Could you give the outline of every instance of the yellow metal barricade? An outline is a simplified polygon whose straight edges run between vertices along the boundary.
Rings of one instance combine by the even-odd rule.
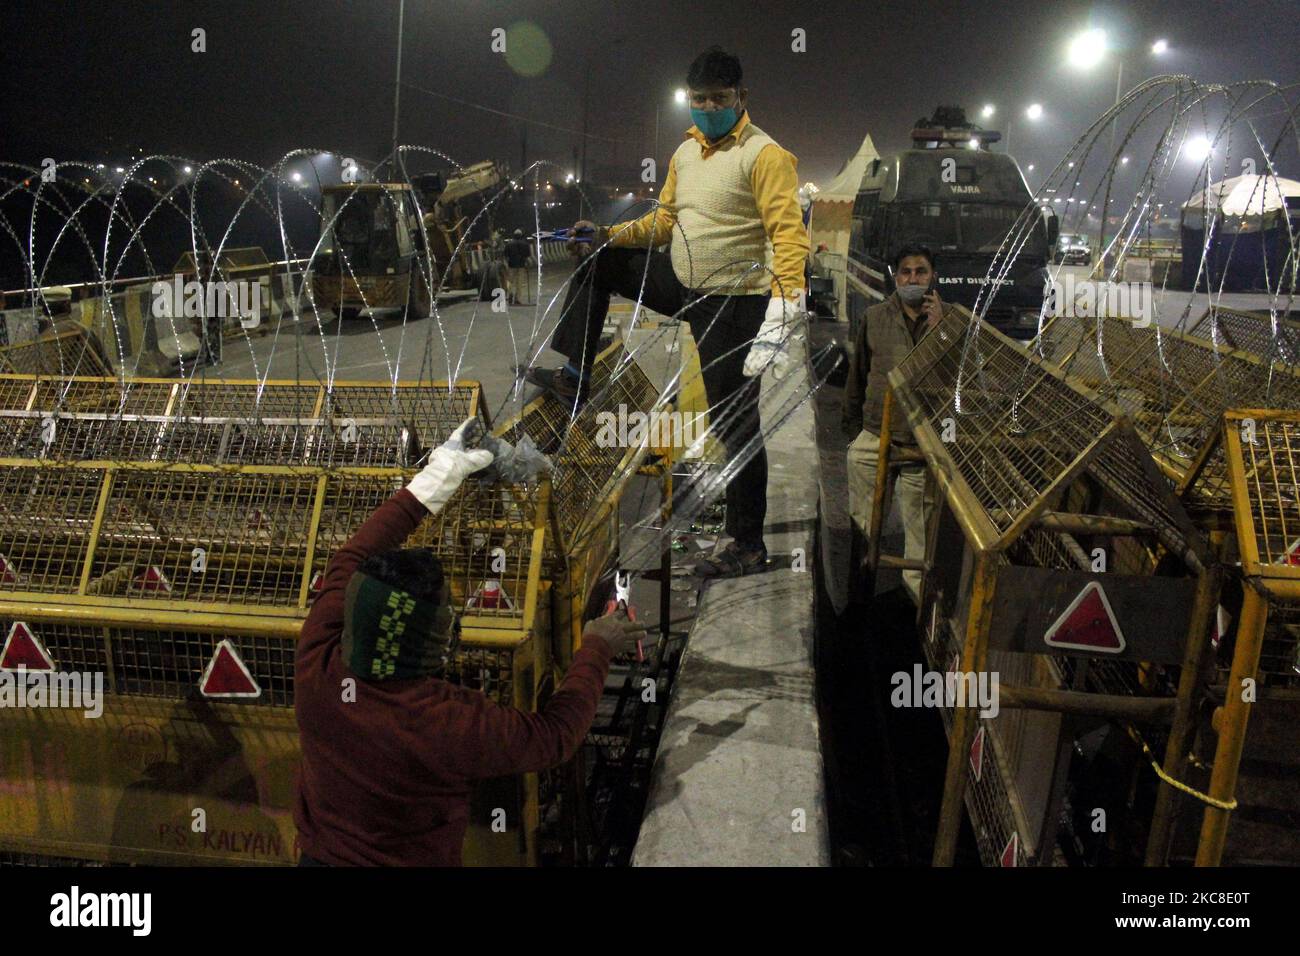
[[[1284,821],[1300,812],[1294,781],[1300,772],[1300,753],[1294,745],[1295,724],[1300,715],[1300,511],[1297,483],[1300,479],[1300,412],[1269,409],[1235,409],[1227,412],[1216,445],[1223,461],[1232,502],[1234,523],[1230,549],[1240,561],[1229,566],[1230,578],[1241,589],[1241,603],[1234,620],[1221,620],[1221,655],[1210,699],[1216,703],[1210,720],[1201,727],[1199,781],[1204,781],[1208,799],[1201,802],[1181,801],[1184,814],[1202,816],[1195,846],[1196,865],[1245,864],[1295,865],[1300,859],[1300,841]],[[1196,820],[1187,819],[1187,830],[1196,831]]]
[[[0,713],[4,775],[15,783],[0,796],[0,849],[13,853],[116,862],[292,863],[297,856],[290,804],[298,755],[292,684],[295,641],[330,558],[378,506],[411,479],[424,450],[442,442],[466,416],[486,417],[478,384],[338,382],[330,390],[312,383],[161,379],[61,378],[10,374],[0,381],[0,627],[20,627],[44,647],[58,672],[101,673],[106,691],[101,718],[45,708]],[[618,499],[647,448],[602,447],[594,438],[598,412],[621,405],[647,412],[658,395],[616,342],[599,358],[593,403],[572,427],[551,398],[539,399],[497,431],[516,438],[525,431],[552,457],[553,474],[532,485],[484,484],[471,477],[443,510],[425,520],[407,541],[438,553],[462,616],[462,648],[446,677],[523,710],[536,710],[571,657],[603,572],[617,550]],[[484,783],[474,793],[464,855],[467,864],[535,864],[544,802],[559,796],[537,774]],[[197,687],[223,638],[229,642],[262,692],[251,700],[206,700]],[[491,825],[497,808],[507,809],[504,834]],[[196,809],[204,810],[206,832],[190,827]]]
[[[1191,645],[1208,640],[1209,604],[1205,545],[1121,408],[1105,401],[960,308],[933,329],[890,375],[869,552],[874,566],[906,566],[902,559],[879,555],[879,532],[889,505],[892,419],[904,414],[942,499],[930,523],[920,617],[929,664],[956,687],[998,672],[1001,713],[981,716],[969,698],[948,700],[943,712],[950,731],[950,747],[934,861],[941,866],[952,863],[964,801],[985,865],[1051,865],[1073,743],[1071,716],[1085,715],[1159,726],[1189,723],[1189,699],[1172,676]]]

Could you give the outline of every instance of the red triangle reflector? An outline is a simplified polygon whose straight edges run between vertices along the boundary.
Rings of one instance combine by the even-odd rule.
[[[0,670],[16,670],[21,667],[31,671],[52,671],[54,667],[52,659],[46,649],[25,622],[15,621],[9,629],[3,648],[0,652]]]
[[[1053,647],[1105,653],[1121,653],[1127,645],[1099,581],[1090,581],[1049,628],[1044,636],[1045,643]]]
[[[229,640],[224,638],[219,643],[200,680],[200,692],[204,697],[229,698],[257,697],[261,695],[261,689]]]
[[[0,554],[0,583],[11,584],[19,583],[20,580],[13,565],[9,561],[5,555]]]
[[[970,765],[976,782],[981,779],[985,740],[985,729],[981,726],[977,731],[971,745],[969,756]]]
[[[1013,832],[1012,836],[1001,853],[999,863],[1001,867],[1018,867],[1018,851],[1019,847],[1018,832]]]
[[[467,603],[467,608],[491,608],[512,610],[514,606],[508,595],[501,586],[499,580],[491,579],[484,581],[469,599]]]
[[[134,579],[135,588],[146,591],[169,593],[172,591],[172,586],[159,566],[151,566]]]

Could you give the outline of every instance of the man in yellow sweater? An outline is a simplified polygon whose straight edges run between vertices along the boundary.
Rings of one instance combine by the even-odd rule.
[[[634,221],[605,227],[581,220],[574,228],[592,230],[591,242],[570,241],[570,252],[582,259],[572,279],[551,347],[569,359],[563,369],[529,369],[526,378],[573,404],[585,400],[586,383],[613,292],[642,302],[649,310],[687,320],[698,347],[712,428],[738,466],[726,489],[726,533],[732,540],[721,551],[695,566],[703,577],[732,577],[763,570],[768,563],[763,531],[766,508],[767,461],[761,438],[758,404],[761,372],[770,367],[779,378],[787,370],[791,343],[804,318],[804,264],[810,247],[797,196],[796,158],[750,121],[740,61],[715,45],[695,59],[687,76],[693,125],[671,158],[656,209]]]

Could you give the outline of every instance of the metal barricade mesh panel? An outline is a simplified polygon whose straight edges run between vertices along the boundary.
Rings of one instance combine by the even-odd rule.
[[[47,412],[60,411],[80,411],[143,415],[160,415],[166,413],[174,392],[179,387],[175,381],[127,380],[126,384],[115,378],[103,378],[47,379],[40,382],[33,409]]]
[[[979,780],[967,762],[968,779],[964,801],[975,833],[982,865],[989,867],[999,867],[1003,850],[1017,831],[1004,775],[1005,769],[998,750],[999,746],[993,720],[981,718],[978,725],[985,730],[987,751]],[[930,669],[944,673],[960,651],[960,647],[945,622],[940,621],[923,642]],[[951,741],[952,708],[940,707],[940,714]],[[1017,851],[1017,865],[1023,866],[1029,863],[1022,838]]]
[[[10,573],[0,574],[0,591],[39,591],[63,594],[76,593],[89,544],[104,472],[100,469],[13,465],[0,467],[0,552],[6,560]]]
[[[353,467],[409,467],[420,454],[410,429],[393,420],[351,420],[347,422],[320,420],[293,421],[283,420],[229,422],[222,452],[222,460],[229,462],[257,461],[270,464],[303,465],[328,468]]]
[[[659,397],[657,391],[635,362],[631,362],[603,386],[583,408],[568,433],[563,453],[557,457],[553,481],[555,511],[560,529],[570,542],[576,539],[594,513],[597,503],[607,497],[610,485],[624,481],[630,476],[630,469],[619,470],[630,450],[614,442],[603,448],[598,440],[600,430],[599,416],[608,413],[618,416],[620,408],[628,413],[650,411]]]
[[[88,593],[168,601],[196,601],[293,607],[297,605],[316,483],[316,476],[255,473],[220,473],[186,470],[142,470],[124,468],[115,470],[92,565]],[[149,575],[150,569],[161,570],[166,586]]]
[[[617,444],[602,448],[598,440],[600,428],[598,417],[603,413],[618,415],[621,405],[627,413],[651,412],[659,398],[658,391],[636,362],[626,356],[621,342],[617,341],[598,356],[592,367],[588,400],[574,417],[573,410],[548,393],[529,403],[518,417],[499,426],[496,433],[515,443],[525,434],[552,459],[552,506],[564,549],[571,552],[591,521],[596,517],[599,502],[616,496],[619,486],[632,476],[631,468],[620,468],[630,450]]]
[[[1296,689],[1300,687],[1300,605],[1270,599],[1267,620],[1262,644],[1258,674],[1259,682],[1266,686]],[[1228,671],[1226,664],[1220,675],[1221,681],[1226,683]]]
[[[0,412],[0,446],[10,456],[41,457],[55,460],[170,461],[197,464],[253,464],[329,467],[411,467],[422,454],[410,429],[395,420],[365,420],[189,418],[88,413]],[[55,425],[50,443],[43,440],[43,424],[51,418]]]
[[[953,420],[957,440],[937,443],[975,495],[983,511],[999,532],[1005,532],[1087,448],[1113,428],[1113,416],[1090,396],[1051,374],[1043,365],[986,325],[968,349],[962,373],[967,323],[955,317],[944,322],[924,338],[899,366],[904,385],[897,391],[901,400],[917,409],[937,438],[945,432],[944,419]],[[954,394],[961,376],[961,415],[954,406]]]
[[[1262,564],[1290,566],[1300,565],[1300,415],[1287,419],[1276,420],[1266,419],[1253,421],[1254,442],[1243,440],[1239,442],[1255,547]],[[1239,419],[1231,415],[1227,427],[1240,428]]]
[[[444,384],[429,383],[418,386],[400,385],[397,389],[370,385],[337,385],[324,406],[337,418],[397,418],[401,423],[415,428],[419,442],[427,448],[443,443],[461,422],[479,411],[476,386],[460,385],[450,389]]]
[[[462,646],[443,676],[447,680],[473,690],[478,690],[499,704],[510,707],[514,702],[514,650]]]
[[[9,457],[38,457],[44,448],[43,431],[41,416],[33,416],[26,413],[0,412],[0,454]]]
[[[58,672],[104,673],[104,690],[114,694],[182,699],[197,693],[203,673],[222,638],[229,639],[263,693],[258,697],[245,699],[251,703],[281,707],[293,707],[293,685],[296,642],[292,639],[245,634],[205,634],[197,632],[39,623],[30,627],[47,649]],[[481,647],[465,642],[443,678],[482,692],[505,706],[514,701],[514,649]],[[0,617],[0,626],[7,632],[14,619]]]
[[[1223,412],[1232,407],[1265,408],[1300,408],[1300,373],[1280,363],[1269,364],[1227,345],[1218,348],[1201,337],[1166,329],[1138,328],[1124,319],[1056,319],[1044,330],[1044,354],[1065,371],[1125,408],[1153,453],[1168,459],[1178,471],[1186,470],[1208,441],[1215,439]],[[1231,509],[1223,457],[1215,453],[1188,494],[1188,507],[1199,512],[1225,512]],[[1205,317],[1196,326],[1204,329]]]
[[[107,677],[109,655],[105,628],[86,625],[72,625],[59,623],[25,621],[26,626],[47,650],[57,671],[89,673],[105,672],[105,690],[112,690]],[[0,630],[7,635],[16,618],[0,618]]]
[[[1276,359],[1287,364],[1294,364],[1300,360],[1300,331],[1294,323],[1279,316],[1275,322],[1268,314],[1219,307],[1208,309],[1190,329],[1187,334],[1215,343],[1224,344],[1232,348],[1250,352],[1264,359]]]
[[[85,330],[78,327],[17,344],[0,347],[0,372],[70,376],[75,375],[112,375],[111,370],[87,338]]]
[[[536,496],[519,486],[479,485],[471,481],[464,485],[447,507],[424,522],[410,540],[412,546],[428,546],[437,552],[451,578],[452,598],[464,612],[479,617],[519,618],[523,615],[533,536],[538,519]],[[488,581],[499,581],[501,599],[486,598],[482,592]]]
[[[0,375],[0,409],[7,410],[25,410],[33,395],[33,391],[37,386],[37,380],[26,376]]]
[[[267,418],[314,418],[321,387],[313,383],[269,383],[261,387],[254,383],[227,383],[214,380],[198,380],[181,384],[173,414],[198,418],[256,417]]]
[[[1120,508],[1104,510],[1120,510],[1151,525],[1160,541],[1174,553],[1182,555],[1192,544],[1193,530],[1181,511],[1176,515],[1169,487],[1158,474],[1153,474],[1154,469],[1150,459],[1146,458],[1139,439],[1135,437],[1131,442],[1115,441],[1106,443],[1088,466],[1088,472],[1105,490],[1106,497]],[[1143,574],[1151,568],[1143,568]]]
[[[471,478],[438,514],[427,517],[402,546],[433,548],[443,566],[454,603],[466,613],[481,617],[515,619],[523,617],[533,538],[539,520],[537,491],[519,486],[482,485]],[[378,476],[344,474],[328,478],[313,561],[313,580],[325,571],[329,559],[349,539],[374,510],[410,480],[404,475]],[[476,595],[488,581],[498,581],[504,598],[495,603]]]
[[[296,642],[290,639],[242,634],[211,635],[185,631],[109,628],[108,641],[112,651],[116,690],[119,694],[174,698],[184,698],[197,693],[204,669],[212,658],[221,639],[228,638],[263,692],[256,698],[248,698],[248,702],[277,706],[293,706],[292,683]]]

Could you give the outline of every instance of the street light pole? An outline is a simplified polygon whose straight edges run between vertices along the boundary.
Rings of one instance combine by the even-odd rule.
[[[1115,95],[1114,106],[1118,107],[1121,97],[1123,69],[1123,61],[1121,57],[1116,56],[1118,63],[1116,92]],[[1117,115],[1112,117],[1110,141],[1110,154],[1113,159],[1114,156]]]
[[[656,165],[659,157],[660,133],[660,104],[656,100],[655,119],[655,128],[654,151],[653,157]]]
[[[398,126],[399,120],[401,75],[402,43],[404,28],[404,0],[399,0],[399,13],[398,36],[396,63],[396,75],[394,95],[393,129],[392,136],[392,157],[390,161],[394,177],[397,173]]]

